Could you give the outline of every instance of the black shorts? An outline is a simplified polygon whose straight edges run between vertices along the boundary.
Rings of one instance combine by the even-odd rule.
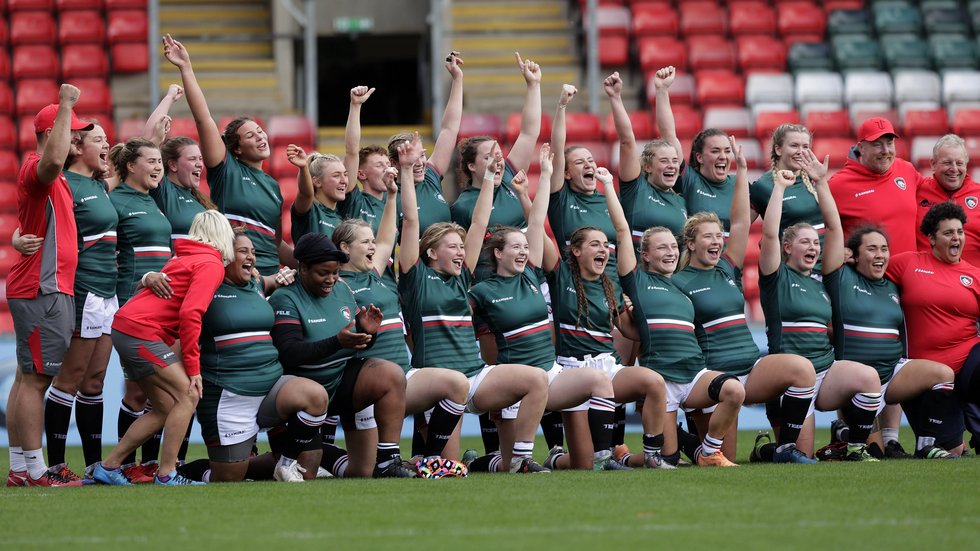
[[[346,365],[341,380],[329,398],[328,416],[339,416],[344,426],[354,426],[356,410],[353,402],[355,385],[367,359],[363,358],[351,358]]]

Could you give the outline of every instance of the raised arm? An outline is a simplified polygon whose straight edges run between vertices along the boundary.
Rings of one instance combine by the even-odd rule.
[[[61,84],[59,92],[59,100],[57,112],[48,138],[41,152],[41,157],[37,165],[37,175],[39,180],[46,185],[52,184],[61,173],[69,152],[71,144],[71,128],[72,110],[80,96],[80,89],[70,84]]]
[[[782,170],[773,170],[774,187],[764,217],[760,256],[760,275],[768,275],[777,271],[782,260],[781,255],[782,244],[781,246],[780,226],[782,211],[782,206],[785,189],[795,182],[795,176],[792,171]]]
[[[440,174],[445,174],[449,167],[456,145],[461,121],[463,105],[463,72],[461,67],[464,63],[457,52],[453,51],[447,58],[445,66],[452,78],[450,93],[442,119],[440,131],[435,143],[432,154],[428,160]],[[414,180],[401,180],[409,183]]]
[[[604,194],[608,211],[616,233],[617,263],[619,275],[626,275],[635,269],[637,262],[633,244],[631,231],[618,197],[613,186],[613,176],[605,167],[599,167],[596,172],[596,181],[601,184],[600,192]]]
[[[680,158],[684,159],[684,152],[681,143],[676,134],[675,122],[670,103],[668,91],[676,76],[676,72],[674,66],[668,66],[657,71],[654,77],[655,93],[655,110],[657,126],[661,138],[673,144]]]
[[[734,136],[729,136],[732,151],[736,153],[736,163],[737,167],[733,200],[730,211],[730,232],[726,247],[726,254],[737,267],[743,268],[745,255],[751,223],[751,211],[749,203],[749,185],[747,171],[747,163],[740,146],[736,146],[736,142]]]
[[[184,92],[182,87],[176,84],[170,84],[167,94],[163,97],[158,105],[150,115],[144,126],[142,137],[149,140],[159,147],[166,138],[170,128],[170,121],[169,112],[173,105],[183,96]]]
[[[467,235],[464,243],[465,249],[465,259],[467,267],[472,271],[476,269],[489,222],[490,213],[492,209],[494,185],[494,175],[501,161],[497,161],[492,158],[487,158],[486,169],[472,216],[470,226],[467,230]],[[496,147],[490,147],[492,151]]]
[[[539,161],[541,170],[538,185],[538,190],[535,196],[528,218],[528,223],[526,236],[529,246],[529,261],[533,266],[541,267],[544,256],[545,241],[549,239],[545,232],[545,223],[551,195],[541,188],[543,182],[549,181],[553,168],[554,154],[551,150],[550,144],[546,143],[541,146],[539,154]]]
[[[396,233],[397,203],[397,196],[398,188],[394,180],[399,169],[388,167],[385,172],[384,179],[386,190],[385,206],[381,217],[375,242],[375,252],[373,262],[374,269],[380,274],[384,272],[395,245]]]
[[[203,92],[195,76],[189,55],[185,47],[167,33],[163,39],[165,57],[180,70],[185,96],[195,121],[199,136],[202,153],[206,167],[213,168],[224,161],[226,154],[226,147],[216,124],[211,115]]]
[[[403,143],[398,146],[398,158],[400,170],[400,181],[406,184],[401,187],[401,196],[403,216],[399,252],[399,269],[403,274],[414,267],[419,258],[420,225],[415,187],[413,183],[413,166],[423,153],[420,136],[416,132],[412,141]]]
[[[305,151],[300,147],[293,144],[288,144],[286,154],[288,161],[299,169],[297,180],[298,192],[292,208],[300,215],[306,214],[311,210],[315,191],[308,165],[308,157]]]
[[[520,134],[508,153],[507,159],[516,170],[528,170],[534,154],[534,150],[540,131],[542,111],[541,104],[541,70],[539,65],[530,60],[523,60],[518,52],[514,52],[516,59],[527,85],[527,89],[522,113]]]
[[[564,152],[566,141],[565,114],[566,108],[577,92],[577,90],[574,86],[564,83],[556,111],[552,126],[551,141],[550,141],[552,149],[555,153],[554,167],[554,171],[551,177],[550,188],[550,193],[556,193],[561,190],[564,183],[565,159]]]
[[[641,166],[635,138],[630,120],[621,96],[623,82],[618,72],[615,72],[604,80],[603,85],[604,90],[609,98],[614,123],[619,141],[620,153],[620,164],[619,173],[620,181],[632,181],[639,177],[641,170]]]
[[[844,233],[837,206],[828,184],[829,155],[821,162],[810,149],[804,149],[802,167],[815,187],[819,208],[825,224],[821,267],[823,274],[828,274],[840,268],[843,264],[846,257]]]
[[[374,92],[376,88],[369,88],[365,86],[358,86],[351,89],[350,94],[350,106],[345,131],[345,148],[344,165],[349,175],[356,175],[359,169],[359,153],[361,132],[360,117],[361,107]],[[357,185],[357,177],[350,177],[348,185],[348,190]]]

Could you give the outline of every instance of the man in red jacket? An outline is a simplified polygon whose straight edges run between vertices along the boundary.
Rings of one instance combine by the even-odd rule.
[[[48,469],[41,451],[45,391],[59,372],[74,328],[74,282],[77,265],[77,238],[72,195],[62,170],[70,149],[73,132],[92,129],[93,125],[79,120],[72,110],[80,95],[79,89],[69,84],[61,84],[58,103],[45,107],[33,119],[38,144],[35,152],[28,154],[18,176],[18,223],[22,233],[35,235],[43,240],[40,251],[30,256],[21,255],[8,276],[6,292],[15,331],[18,369],[7,403],[10,467],[7,486],[80,486],[82,481],[62,464]]]
[[[916,229],[911,222],[916,219],[917,207],[916,192],[923,178],[912,164],[903,159],[896,158],[895,140],[899,137],[889,120],[875,116],[863,122],[857,133],[858,143],[852,147],[844,168],[833,176],[828,183],[838,207],[846,236],[862,223],[875,222],[884,225],[889,235],[889,242],[892,254],[916,250]]]

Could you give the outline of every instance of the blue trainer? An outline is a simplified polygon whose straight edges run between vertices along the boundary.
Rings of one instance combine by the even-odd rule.
[[[773,456],[773,463],[787,463],[810,464],[814,464],[818,462],[817,460],[807,457],[804,453],[797,449],[794,444],[789,444],[781,451],[777,448]]]
[[[180,474],[179,475],[175,469],[167,477],[166,481],[161,480],[159,473],[154,478],[154,483],[157,485],[169,485],[173,486],[180,485],[206,485],[206,483],[201,481],[195,481]]]
[[[97,482],[108,485],[132,485],[132,484],[122,471],[120,468],[112,469],[106,469],[101,462],[95,464],[92,474],[92,478],[96,480]]]

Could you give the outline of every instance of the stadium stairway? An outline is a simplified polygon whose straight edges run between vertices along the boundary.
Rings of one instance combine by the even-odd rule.
[[[271,7],[269,0],[160,0],[160,34],[169,33],[186,45],[191,53],[196,74],[203,89],[207,92],[209,105],[213,113],[234,113],[243,112],[266,117],[288,111],[277,76],[273,52]],[[159,85],[161,92],[165,93],[170,83],[180,82],[178,70],[163,57],[162,48],[160,54],[161,72]],[[172,111],[173,116],[188,116],[189,112],[186,102],[179,102]]]

